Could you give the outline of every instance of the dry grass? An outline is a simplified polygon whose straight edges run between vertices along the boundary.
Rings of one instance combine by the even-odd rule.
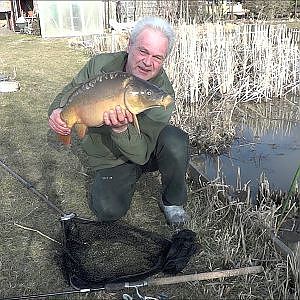
[[[30,36],[14,35],[0,37],[1,71],[9,75],[16,68],[17,79],[21,85],[21,90],[15,93],[0,95],[0,157],[17,172],[34,184],[37,189],[46,194],[58,207],[67,212],[75,212],[81,217],[94,218],[87,205],[86,190],[87,178],[76,147],[67,149],[56,144],[54,136],[48,131],[47,120],[47,109],[53,98],[87,60],[87,56],[82,52],[69,49],[66,40],[44,40]],[[270,214],[269,209],[260,212],[252,211],[247,203],[229,202],[221,197],[223,188],[218,183],[196,192],[197,187],[190,183],[190,188],[188,209],[192,216],[192,220],[188,227],[197,233],[201,251],[191,261],[184,272],[186,274],[255,265],[264,265],[265,273],[227,279],[142,289],[143,294],[152,295],[163,292],[167,293],[171,299],[284,299],[288,298],[297,299],[300,291],[294,289],[293,271],[285,259],[278,254],[265,229],[261,224],[259,214]],[[3,170],[1,168],[0,213],[0,261],[1,265],[0,278],[0,297],[7,297],[50,292],[69,289],[57,264],[61,250],[58,244],[35,232],[18,227],[14,223],[35,229],[58,241],[61,237],[58,216]],[[149,175],[143,177],[135,194],[133,205],[125,219],[132,224],[168,235],[173,231],[165,223],[155,199],[159,199],[158,178]],[[111,294],[100,293],[93,295],[87,294],[55,297],[55,299],[121,299],[120,293]],[[143,209],[146,200],[147,210]]]

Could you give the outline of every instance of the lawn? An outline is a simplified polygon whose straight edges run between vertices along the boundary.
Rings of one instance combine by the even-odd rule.
[[[88,177],[78,145],[68,148],[59,144],[55,135],[49,130],[47,120],[47,110],[54,97],[85,63],[89,58],[86,53],[70,48],[66,39],[58,39],[44,40],[38,37],[14,34],[0,36],[0,72],[11,76],[15,73],[21,89],[15,93],[0,94],[0,158],[16,172],[32,183],[37,190],[48,196],[53,203],[65,212],[75,212],[81,217],[95,219],[88,206],[86,191]],[[171,299],[275,299],[287,297],[295,299],[299,296],[289,264],[286,260],[276,249],[261,218],[264,212],[252,210],[247,203],[234,201],[229,202],[223,197],[219,197],[222,188],[218,185],[210,185],[198,190],[196,184],[189,182],[189,199],[187,208],[193,218],[188,227],[196,232],[200,248],[198,254],[192,258],[183,273],[188,274],[259,265],[264,266],[264,273],[229,278],[186,283],[169,286],[142,289],[143,294],[154,296],[164,292]],[[0,240],[0,298],[62,291],[70,289],[62,274],[59,264],[61,253],[61,229],[58,215],[4,170],[0,167]],[[167,226],[157,204],[159,197],[159,183],[157,174],[142,176],[134,197],[132,207],[124,220],[132,225],[162,234],[168,237],[173,233],[173,229]],[[54,299],[121,299],[123,292],[131,293],[131,290],[111,293],[104,292],[89,294],[55,296]]]

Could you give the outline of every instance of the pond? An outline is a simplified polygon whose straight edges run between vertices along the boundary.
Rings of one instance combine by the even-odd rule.
[[[237,137],[227,152],[215,157],[206,154],[202,154],[196,157],[201,163],[204,175],[210,181],[218,177],[223,178],[225,184],[238,189],[249,183],[252,201],[254,200],[257,193],[261,174],[264,174],[268,180],[271,190],[287,192],[289,189],[295,174],[300,164],[300,122],[287,120],[280,118],[267,119],[258,117],[253,119],[246,119],[237,125],[236,129]]]
[[[300,121],[290,121],[299,114],[297,113],[288,113],[289,116],[294,115],[291,119],[276,115],[271,119],[265,118],[241,118],[241,122],[237,124],[236,131],[237,138],[234,141],[227,152],[221,155],[213,157],[207,154],[196,155],[192,157],[192,163],[201,173],[203,179],[220,181],[229,186],[234,188],[230,190],[241,190],[246,184],[250,189],[250,200],[253,205],[257,204],[257,195],[259,187],[261,174],[264,174],[269,183],[270,192],[288,192],[297,170],[300,165]],[[300,219],[298,215],[282,224],[278,234],[279,239],[274,236],[274,241],[277,245],[284,253],[289,254],[296,250],[298,244],[300,239]],[[241,201],[245,200],[241,198],[242,193],[237,195]],[[279,104],[276,108],[283,113]],[[300,106],[297,104],[297,111]]]

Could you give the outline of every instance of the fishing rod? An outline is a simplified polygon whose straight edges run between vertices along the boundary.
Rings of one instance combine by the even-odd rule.
[[[1,298],[1,300],[10,300],[29,299],[40,299],[48,297],[61,296],[74,294],[78,294],[96,292],[102,290],[104,290],[104,288],[100,288],[96,290],[95,289],[91,290],[92,289],[73,290],[68,290],[57,292],[52,292],[44,294],[36,294],[28,295],[13,297],[5,298]]]
[[[4,162],[1,158],[0,160],[0,165],[9,173],[21,183],[31,192],[37,196],[40,199],[47,203],[48,206],[59,214],[61,215],[61,219],[63,220],[67,220],[73,217],[75,217],[75,213],[66,214],[65,212],[60,209],[50,201],[49,202],[48,196],[45,195],[41,193],[28,181],[15,172],[6,164]]]

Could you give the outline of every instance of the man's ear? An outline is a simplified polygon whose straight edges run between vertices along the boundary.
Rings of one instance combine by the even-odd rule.
[[[130,37],[128,43],[126,50],[127,53],[129,53],[129,50],[132,45]]]

